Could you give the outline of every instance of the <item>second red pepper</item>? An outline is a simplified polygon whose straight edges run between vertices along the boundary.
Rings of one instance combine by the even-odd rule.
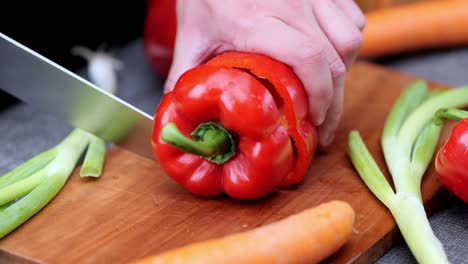
[[[440,123],[445,119],[459,120],[452,130],[450,136],[438,152],[435,161],[435,167],[438,174],[438,178],[445,187],[451,192],[468,204],[468,112],[457,109],[440,110],[435,117],[439,119]]]
[[[225,192],[232,197],[242,199],[251,199],[260,197],[268,193],[276,187],[287,186],[301,181],[305,175],[316,148],[317,140],[316,130],[309,121],[307,113],[307,98],[302,84],[289,67],[266,56],[234,52],[229,52],[216,57],[204,65],[189,70],[180,77],[172,92],[165,95],[155,115],[152,141],[155,155],[168,175],[192,193],[203,196],[214,196]]]

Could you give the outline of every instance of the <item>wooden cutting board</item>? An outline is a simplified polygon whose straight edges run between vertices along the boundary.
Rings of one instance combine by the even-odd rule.
[[[356,211],[355,232],[349,242],[325,262],[330,263],[372,263],[392,247],[397,241],[401,241],[398,229],[390,213],[366,188],[354,169],[346,154],[347,136],[351,129],[358,129],[374,157],[387,174],[379,142],[384,122],[390,109],[402,90],[416,78],[373,65],[361,62],[354,65],[350,70],[346,84],[345,110],[334,145],[317,153],[305,180],[294,188],[275,191],[266,197],[255,201],[246,202],[232,200],[224,196],[219,198],[205,199],[191,195],[166,176],[157,162],[133,154],[117,147],[109,150],[102,176],[96,180],[80,178],[76,170],[58,196],[42,211],[0,242],[0,262],[31,263],[35,261],[49,263],[123,263],[193,242],[216,237],[254,228],[333,199],[340,199],[348,202]],[[429,215],[435,208],[435,197],[440,195],[441,189],[432,164],[422,183],[423,195]],[[448,137],[447,127],[442,136],[443,141]]]

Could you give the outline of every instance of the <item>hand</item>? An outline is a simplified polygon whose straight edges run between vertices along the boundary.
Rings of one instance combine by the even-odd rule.
[[[267,55],[291,66],[302,82],[308,94],[311,121],[319,128],[319,145],[326,146],[333,141],[335,132],[341,118],[343,106],[345,75],[348,67],[355,61],[362,43],[361,32],[365,24],[365,17],[353,0],[240,0],[194,0],[192,1],[177,1],[177,32],[174,59],[165,86],[165,92],[170,91],[181,74],[188,70],[201,64],[217,54],[230,50],[257,53]]]

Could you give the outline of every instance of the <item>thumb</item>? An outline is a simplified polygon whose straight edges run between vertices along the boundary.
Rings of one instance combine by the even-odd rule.
[[[207,50],[206,45],[204,45],[200,38],[188,36],[182,33],[177,35],[175,43],[174,55],[170,69],[164,85],[164,93],[166,93],[173,90],[175,84],[181,75],[186,71],[201,64],[207,56]]]

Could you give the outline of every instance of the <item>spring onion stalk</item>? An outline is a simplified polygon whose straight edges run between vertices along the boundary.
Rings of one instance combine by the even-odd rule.
[[[421,175],[417,179],[415,185],[420,186],[421,181],[422,177],[427,169],[432,159],[433,153],[435,152],[442,128],[438,126],[433,122],[429,122],[422,130],[415,141],[411,155],[411,164],[414,175]],[[429,93],[428,99],[432,98],[445,92],[447,90],[441,89],[433,91]]]
[[[392,200],[394,197],[394,193],[392,189],[388,183],[385,177],[372,157],[365,145],[358,131],[352,131],[349,135],[349,141],[348,150],[350,153],[350,157],[355,167],[362,179],[369,188],[376,196],[380,201],[388,207],[392,204]]]
[[[22,180],[10,185],[5,187],[0,190],[0,205],[6,204],[28,193],[38,186],[46,177],[47,170],[41,170]]]
[[[2,211],[10,205],[8,202],[7,204],[0,206],[0,213]]]
[[[48,204],[60,191],[75,168],[81,156],[86,149],[90,142],[90,134],[80,129],[75,129],[60,143],[51,149],[37,155],[31,159],[5,175],[11,177],[17,175],[24,171],[33,172],[31,175],[22,174],[23,179],[10,184],[0,189],[0,200],[3,206],[0,212],[0,238],[2,238],[22,224]],[[94,153],[97,162],[104,162],[99,153]],[[17,198],[21,198],[17,201],[12,203],[7,204]],[[49,161],[43,166],[43,162],[37,162],[40,161]],[[103,167],[96,163],[96,168]],[[37,169],[39,163],[42,167]],[[97,171],[98,175],[102,171]],[[28,165],[32,167],[27,168]]]
[[[103,168],[105,155],[106,151],[106,145],[103,139],[92,134],[88,134],[89,140],[89,145],[82,165],[80,171],[80,177],[99,177]]]
[[[401,232],[408,246],[416,259],[420,263],[449,263],[442,244],[433,232],[428,220],[421,197],[421,180],[431,161],[435,152],[442,128],[432,121],[436,112],[440,109],[451,108],[457,108],[468,106],[468,87],[461,87],[457,89],[429,92],[426,83],[422,81],[416,81],[406,88],[397,100],[388,116],[384,126],[381,143],[384,156],[395,186],[394,191],[372,157],[358,131],[353,131],[349,134],[347,151],[350,158],[359,175],[371,191],[390,211],[394,217]]]
[[[106,151],[105,141],[98,137],[83,130],[76,128],[56,146],[35,156],[4,175],[0,177],[0,238],[4,237],[17,228],[45,207],[61,190],[77,165],[82,155],[86,152],[80,171],[80,177],[99,177],[102,172]],[[87,59],[89,63],[88,68],[90,79],[102,89],[115,95],[117,78],[116,71],[123,67],[122,63],[100,49],[95,53],[84,47],[74,47],[72,52]]]
[[[410,115],[402,126],[399,133],[400,141],[402,144],[408,143],[409,145],[404,145],[404,149],[406,152],[410,152],[411,147],[409,146],[416,138],[424,125],[431,121],[437,111],[444,108],[460,108],[466,106],[468,101],[468,86],[460,87],[459,88],[444,92],[430,98],[419,107]]]
[[[23,179],[33,174],[47,165],[55,156],[53,152],[54,150],[45,151],[26,162],[15,168],[6,174],[0,177],[0,189]]]
[[[424,127],[419,136],[418,136],[414,145],[409,166],[415,179],[414,185],[417,190],[417,194],[421,195],[420,194],[420,189],[416,188],[421,184],[422,177],[427,169],[432,159],[433,154],[435,151],[442,128],[442,127],[435,125],[432,121]]]
[[[435,125],[439,126],[443,125],[444,121],[448,119],[450,120],[459,121],[468,118],[468,111],[458,109],[454,108],[451,108],[447,109],[441,109],[438,111],[436,113],[433,120]]]

